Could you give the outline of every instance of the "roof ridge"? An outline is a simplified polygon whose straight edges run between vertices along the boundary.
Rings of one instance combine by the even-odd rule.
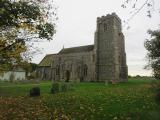
[[[54,54],[47,54],[44,56],[52,55],[56,55],[56,53]]]
[[[70,47],[61,49],[61,50],[65,49],[76,48],[89,46],[94,46],[93,43],[92,45],[88,45],[80,46]]]
[[[38,65],[41,66],[50,66],[51,58],[53,54],[46,54],[44,58],[40,61]]]

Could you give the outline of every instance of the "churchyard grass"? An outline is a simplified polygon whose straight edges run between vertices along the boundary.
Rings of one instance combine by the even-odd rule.
[[[9,82],[0,82],[0,95],[7,96],[17,96],[22,95],[20,96],[25,96],[29,95],[29,90],[33,87],[40,87],[42,94],[48,93],[49,90],[50,92],[51,82],[52,81],[44,81],[46,82],[42,81],[44,82],[36,82],[28,83],[24,82],[26,83],[18,82],[14,83],[13,81],[13,83]]]
[[[21,119],[32,120],[36,119],[41,120],[47,120],[51,119],[62,118],[65,120],[71,119],[80,120],[140,120],[160,120],[160,107],[155,103],[154,98],[154,91],[151,85],[152,81],[147,78],[130,78],[128,83],[122,83],[113,85],[111,84],[106,85],[102,83],[80,83],[74,85],[74,89],[70,91],[53,94],[50,93],[51,86],[51,82],[47,81],[48,82],[32,83],[18,83],[0,82],[0,115],[0,120],[11,119],[15,119],[19,120]],[[31,98],[28,96],[30,87],[31,88],[35,86],[40,87],[41,93],[41,97],[33,97]]]

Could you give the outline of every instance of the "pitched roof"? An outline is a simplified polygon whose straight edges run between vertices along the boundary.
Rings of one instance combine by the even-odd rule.
[[[40,67],[45,66],[51,66],[52,58],[52,56],[55,54],[49,54],[45,56],[39,64],[38,66],[42,66]]]
[[[89,45],[85,46],[75,47],[69,48],[65,48],[61,50],[58,54],[65,54],[74,53],[87,52],[92,51],[94,49],[94,45]]]

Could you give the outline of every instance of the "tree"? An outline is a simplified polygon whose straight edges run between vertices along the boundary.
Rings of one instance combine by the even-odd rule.
[[[150,68],[154,71],[153,72],[155,78],[160,80],[160,30],[153,31],[149,30],[148,32],[151,36],[151,39],[148,39],[146,40],[144,45],[148,52],[147,56],[149,61],[149,63],[147,67],[152,67]]]
[[[144,1],[140,0],[142,1],[138,0],[122,0],[124,1],[121,6],[121,7],[125,9],[128,8],[127,11],[129,11],[130,17],[125,20],[124,19],[124,24],[127,25],[127,29],[130,28],[128,25],[131,20],[139,13],[144,9],[146,10],[146,17],[147,15],[150,19],[151,18],[154,12],[159,12],[160,14],[160,9],[158,5],[159,5],[159,4],[158,0],[142,0]]]
[[[28,60],[31,58],[31,51],[28,51],[33,48],[33,43],[39,41],[46,39],[44,40],[52,40],[52,37],[55,33],[55,27],[56,13],[55,14],[56,8],[51,4],[52,0],[0,0],[0,64],[0,70],[13,67],[13,65],[15,65]]]

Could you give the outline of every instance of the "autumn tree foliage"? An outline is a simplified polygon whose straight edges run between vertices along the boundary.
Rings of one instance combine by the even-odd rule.
[[[55,22],[57,18],[56,13],[56,8],[54,5],[52,0],[0,0],[0,70],[6,69],[30,59],[32,54],[31,54],[30,50],[32,49],[34,42],[38,42],[44,40],[52,40],[52,38],[55,33]]]

